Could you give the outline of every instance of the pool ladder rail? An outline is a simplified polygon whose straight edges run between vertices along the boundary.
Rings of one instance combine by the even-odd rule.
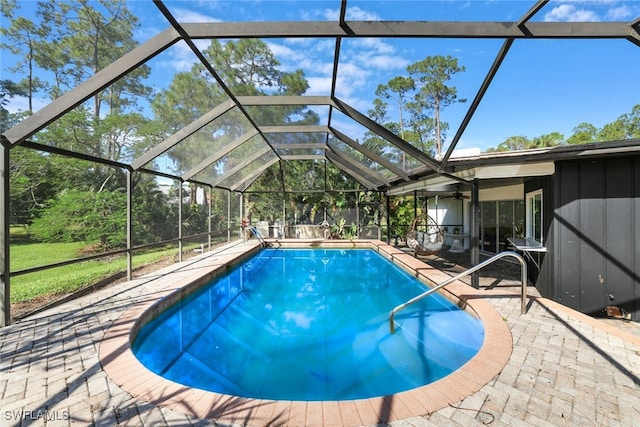
[[[392,309],[389,316],[390,333],[393,334],[395,331],[395,323],[394,318],[396,313],[404,309],[408,306],[421,300],[451,283],[461,278],[471,274],[504,257],[512,257],[517,259],[521,266],[521,314],[526,314],[527,286],[527,265],[525,260],[520,254],[510,251],[506,251],[499,253],[477,265],[470,268],[461,273],[446,280],[440,283],[434,287],[419,295]]]
[[[269,245],[267,243],[261,235],[260,233],[255,226],[251,226],[247,228],[250,230],[250,231],[257,239],[260,243],[261,247],[265,248]]]

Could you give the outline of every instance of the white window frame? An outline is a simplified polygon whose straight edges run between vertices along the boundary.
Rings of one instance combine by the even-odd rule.
[[[544,221],[543,217],[544,213],[543,206],[543,193],[542,189],[540,189],[527,193],[525,198],[526,206],[526,237],[531,238],[543,244],[543,227]],[[539,197],[540,203],[540,235],[536,236],[534,232],[534,228],[533,205],[534,201]]]

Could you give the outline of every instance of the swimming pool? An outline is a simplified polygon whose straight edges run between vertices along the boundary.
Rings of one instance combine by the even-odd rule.
[[[428,384],[450,374],[475,355],[483,342],[483,329],[479,320],[460,310],[448,300],[437,294],[411,307],[396,317],[399,327],[395,335],[388,332],[388,314],[393,307],[424,291],[424,285],[371,249],[265,249],[247,261],[171,306],[140,327],[131,348],[139,360],[153,372],[173,381],[192,387],[237,396],[281,400],[345,400],[388,395]]]

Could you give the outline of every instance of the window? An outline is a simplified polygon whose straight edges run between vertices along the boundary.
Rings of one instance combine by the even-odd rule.
[[[526,227],[527,229],[526,236],[542,243],[543,241],[543,230],[542,223],[543,225],[542,200],[542,190],[537,190],[526,195]]]

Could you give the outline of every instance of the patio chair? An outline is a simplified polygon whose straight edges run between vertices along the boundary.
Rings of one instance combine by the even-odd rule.
[[[435,254],[441,249],[444,243],[444,234],[433,218],[427,215],[426,218],[427,220],[426,231],[418,231],[417,229],[418,221],[422,218],[418,217],[414,219],[406,237],[406,243],[409,248],[414,251],[415,256],[421,255],[423,256]]]

